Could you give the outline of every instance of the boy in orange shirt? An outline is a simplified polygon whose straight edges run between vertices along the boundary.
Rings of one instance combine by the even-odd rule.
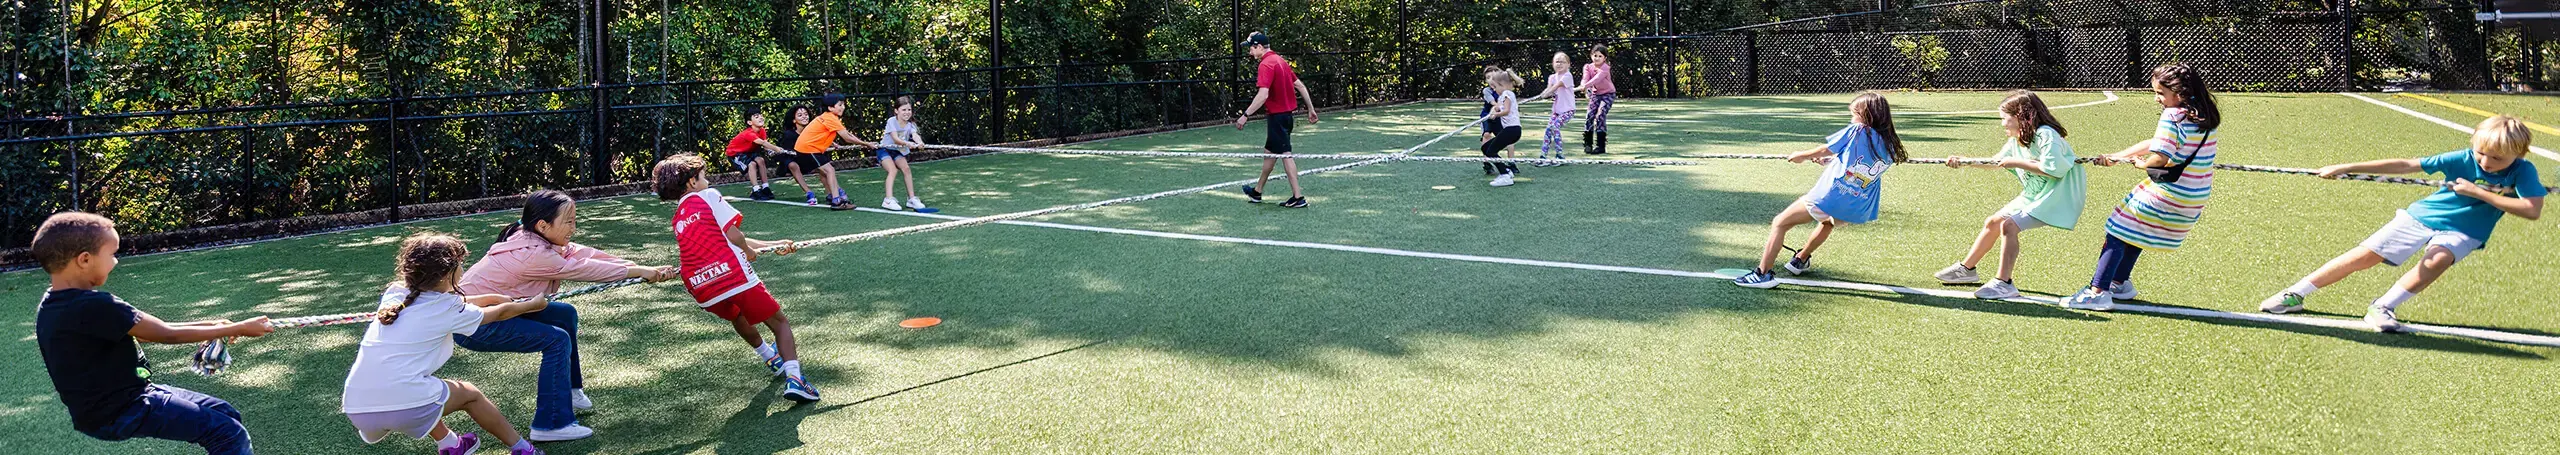
[[[839,139],[866,147],[877,148],[877,144],[860,138],[844,128],[841,117],[846,107],[843,95],[830,94],[822,97],[821,102],[824,112],[803,129],[794,147],[798,153],[797,159],[803,169],[816,168],[824,175],[824,186],[831,195],[828,206],[835,210],[850,210],[855,208],[840,187],[833,168],[827,155],[828,151]],[[814,206],[818,205],[815,195],[811,195],[808,202]]]

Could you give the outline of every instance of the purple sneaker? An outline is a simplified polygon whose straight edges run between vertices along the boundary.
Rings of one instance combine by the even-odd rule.
[[[438,451],[440,455],[468,455],[474,452],[478,448],[479,442],[479,437],[474,433],[463,433],[458,438],[460,442],[458,446],[449,448],[442,448]]]
[[[527,446],[511,450],[511,455],[544,455],[543,451],[537,448]]]

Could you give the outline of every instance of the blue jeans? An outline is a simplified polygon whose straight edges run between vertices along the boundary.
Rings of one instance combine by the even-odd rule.
[[[203,447],[209,455],[252,455],[250,437],[237,411],[224,400],[200,393],[172,386],[153,384],[111,424],[85,433],[105,441],[120,441],[136,437],[144,437],[188,442]]]
[[[470,336],[454,335],[457,345],[469,350],[483,352],[538,352],[542,354],[537,380],[536,413],[530,427],[539,430],[553,430],[577,423],[569,398],[571,390],[583,388],[583,371],[578,357],[577,338],[578,315],[575,307],[565,302],[552,302],[544,310],[481,326]]]

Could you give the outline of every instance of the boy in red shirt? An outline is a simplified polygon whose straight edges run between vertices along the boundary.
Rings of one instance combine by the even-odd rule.
[[[742,217],[704,177],[704,162],[698,157],[687,153],[662,160],[653,169],[654,190],[662,201],[680,200],[672,219],[680,251],[679,271],[686,288],[704,310],[729,322],[775,374],[785,377],[784,398],[798,402],[818,402],[820,393],[804,379],[797,359],[795,339],[777,301],[772,297],[750,265],[759,249],[778,246],[777,255],[796,253],[797,244],[789,240],[769,242],[747,238],[739,228]],[[776,344],[766,344],[756,328],[761,323],[773,332]]]
[[[726,155],[737,168],[745,173],[752,185],[751,199],[759,201],[770,200],[774,198],[769,187],[771,181],[765,162],[766,153],[788,153],[769,139],[765,117],[760,113],[751,113],[747,120],[748,128],[740,132],[729,141],[725,149]]]

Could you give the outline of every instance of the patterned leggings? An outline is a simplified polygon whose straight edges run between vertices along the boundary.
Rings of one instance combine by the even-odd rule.
[[[1614,102],[1618,97],[1616,93],[1595,94],[1591,97],[1589,106],[1590,116],[1586,119],[1585,132],[1608,132],[1607,117],[1614,106]]]
[[[1564,129],[1574,115],[1572,111],[1552,113],[1546,128],[1539,157],[1544,159],[1551,153],[1558,157],[1564,157],[1566,149],[1564,143]]]

